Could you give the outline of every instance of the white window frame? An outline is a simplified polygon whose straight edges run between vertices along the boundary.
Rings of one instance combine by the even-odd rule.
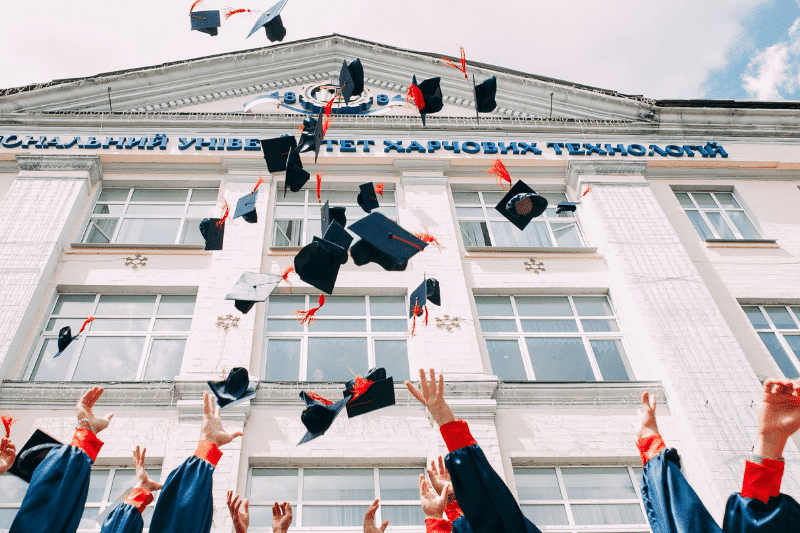
[[[248,470],[246,494],[249,499],[254,469],[297,471],[297,498],[287,501],[292,505],[294,520],[291,528],[301,531],[327,531],[358,532],[362,531],[362,525],[352,526],[302,526],[303,506],[326,506],[331,507],[343,505],[369,507],[380,494],[380,470],[395,470],[399,469],[413,471],[419,474],[424,473],[425,468],[424,464],[408,466],[404,465],[378,466],[362,465],[347,467],[308,466],[292,467],[252,465]],[[373,470],[375,493],[371,500],[303,500],[303,483],[305,470],[338,470],[346,472],[353,469]],[[378,526],[383,522],[382,513],[382,508],[392,506],[420,506],[419,497],[409,500],[391,500],[380,498],[380,504],[375,516],[375,522]],[[417,525],[403,526],[389,525],[393,530],[418,532],[424,526],[424,521]],[[262,506],[271,508],[275,500],[261,501],[251,499],[249,503],[251,508]],[[269,531],[271,526],[266,524],[251,524],[251,530],[256,531]]]
[[[409,351],[407,329],[400,332],[390,332],[372,331],[372,318],[369,300],[373,297],[388,297],[403,298],[404,307],[408,309],[408,302],[407,297],[393,294],[341,295],[337,296],[364,298],[366,311],[364,315],[337,315],[317,319],[322,321],[326,318],[337,319],[353,319],[366,320],[366,331],[358,332],[344,332],[315,330],[316,321],[304,324],[301,331],[273,332],[268,330],[269,319],[290,320],[298,321],[298,317],[294,315],[270,315],[267,307],[264,329],[263,354],[260,374],[265,381],[269,380],[266,374],[269,355],[268,348],[270,339],[300,340],[300,372],[298,381],[316,381],[309,378],[308,373],[308,346],[309,338],[316,337],[361,338],[367,338],[367,354],[368,368],[374,368],[376,364],[374,341],[389,340],[393,341],[402,340],[406,341],[406,353],[408,358]],[[277,296],[304,296],[304,305],[297,310],[308,310],[318,305],[318,295],[300,294],[296,293]],[[405,319],[408,324],[408,314],[402,315],[376,315],[373,319],[392,320]],[[331,380],[324,378],[323,383]],[[393,376],[398,381],[400,376]]]
[[[559,500],[519,500],[520,506],[537,504],[550,505],[564,505],[569,525],[544,525],[537,523],[536,526],[544,533],[556,532],[561,533],[602,533],[606,532],[621,533],[636,532],[651,533],[646,510],[641,495],[641,472],[643,468],[623,464],[615,465],[579,465],[563,466],[541,465],[528,465],[518,464],[513,467],[516,476],[518,469],[529,468],[538,468],[555,469],[559,487],[563,498]],[[637,497],[628,499],[602,499],[586,500],[570,499],[567,493],[562,471],[571,468],[626,468],[631,479],[633,487]],[[644,524],[594,525],[576,525],[571,508],[572,504],[639,504],[644,520]]]
[[[106,293],[59,293],[53,303],[50,312],[44,322],[44,326],[26,371],[26,380],[34,381],[34,372],[41,357],[53,357],[58,350],[53,343],[47,353],[42,353],[42,349],[49,339],[58,339],[60,327],[55,326],[47,332],[48,321],[60,319],[71,321],[72,336],[78,335],[81,323],[89,316],[93,316],[97,319],[105,318],[118,319],[150,319],[148,330],[129,330],[92,332],[93,323],[87,324],[86,329],[67,348],[59,357],[68,357],[72,358],[63,381],[72,381],[76,369],[86,341],[87,337],[145,337],[143,353],[139,362],[135,381],[143,381],[149,360],[153,340],[170,339],[188,340],[190,329],[178,331],[158,331],[154,329],[156,319],[193,319],[193,315],[159,315],[158,310],[162,296],[194,296],[196,306],[196,295],[150,294],[123,295]],[[95,312],[102,296],[155,296],[155,301],[152,313],[148,315],[100,315]],[[94,296],[91,311],[84,316],[64,314],[57,315],[53,314],[60,296]]]
[[[786,339],[786,336],[798,337],[800,340],[800,305],[747,305],[743,304],[742,307],[746,314],[748,308],[757,308],[766,320],[769,328],[756,328],[754,324],[750,321],[753,327],[778,368],[785,377],[789,379],[797,379],[800,375],[800,359]],[[774,334],[788,361],[794,368],[794,376],[786,375],[786,369],[777,360],[763,339],[762,334]],[[795,329],[782,328],[778,328],[772,318],[765,310],[769,308],[774,308],[785,309],[795,324]]]
[[[708,213],[719,213],[722,220],[734,236],[734,240],[759,240],[763,239],[762,233],[745,208],[743,204],[733,191],[687,190],[674,190],[682,208],[692,223],[701,239],[708,240],[732,240],[721,235],[709,218]],[[737,226],[730,217],[729,212],[740,212],[752,226],[757,235],[753,237],[744,237]],[[708,230],[713,235],[709,238],[704,238],[692,219],[689,212],[697,212]],[[710,195],[717,207],[701,207],[693,195],[698,193]],[[725,206],[716,196],[720,194],[729,194],[738,205],[738,207]],[[678,195],[685,194],[693,206],[684,205]]]
[[[479,325],[481,320],[514,320],[517,328],[517,332],[483,332],[481,327],[483,341],[488,360],[491,367],[491,357],[489,353],[489,348],[486,344],[486,340],[517,340],[528,381],[536,381],[532,363],[525,338],[550,338],[554,337],[573,338],[581,338],[587,356],[596,381],[603,381],[603,377],[590,342],[594,340],[608,340],[619,341],[622,346],[622,361],[629,375],[629,382],[635,379],[628,355],[629,351],[626,345],[617,314],[610,297],[606,295],[593,294],[569,295],[561,294],[557,295],[527,294],[508,295],[488,294],[475,294],[477,308],[477,298],[484,297],[495,297],[510,298],[513,316],[479,315]],[[521,298],[538,297],[553,297],[568,298],[573,315],[569,317],[565,316],[534,316],[520,315],[516,301],[517,297]],[[525,332],[522,327],[522,320],[563,320],[571,319],[576,322],[578,331],[566,332]],[[605,297],[613,314],[601,316],[591,316],[579,315],[573,297]],[[585,331],[581,320],[614,320],[617,324],[617,328],[621,331],[611,332],[593,332]]]
[[[497,245],[494,235],[491,222],[497,222],[510,223],[495,208],[497,202],[487,202],[484,197],[484,193],[496,194],[500,191],[456,189],[452,189],[453,201],[457,216],[457,222],[463,243],[466,248],[481,248],[486,249],[510,247],[515,248],[528,248],[524,246]],[[538,192],[548,198],[548,206],[543,214],[535,219],[533,223],[545,223],[551,243],[550,248],[565,248],[559,245],[553,228],[553,224],[571,225],[575,227],[579,242],[578,246],[585,246],[585,240],[581,230],[579,221],[575,212],[565,211],[558,215],[555,214],[558,202],[569,200],[564,191],[542,191]],[[469,242],[460,222],[477,222],[482,223],[482,227],[492,244],[486,245]],[[478,193],[479,203],[461,203],[456,200],[459,193]],[[481,208],[483,216],[468,216],[458,213],[459,208]],[[558,201],[554,201],[557,195]],[[514,231],[518,231],[515,227]]]
[[[107,186],[102,190],[128,190],[125,201],[101,200],[102,192],[93,206],[89,219],[84,230],[81,235],[81,243],[93,245],[118,244],[134,246],[153,243],[121,243],[117,242],[118,235],[125,219],[172,219],[179,220],[178,230],[173,245],[181,245],[186,221],[196,221],[198,225],[203,218],[213,217],[219,191],[219,187],[195,187],[191,188],[173,187],[121,187]],[[164,200],[165,201],[132,201],[135,190],[161,191],[166,190],[174,191],[179,190],[187,192],[185,200],[181,202]],[[126,213],[131,206],[155,205],[183,206],[183,214],[144,214]],[[93,223],[93,220],[117,219],[113,233],[109,236],[105,234],[102,229]],[[215,200],[190,201],[195,190],[200,191],[215,191]],[[89,234],[93,227],[105,237],[109,239],[108,243],[87,241]],[[99,206],[121,206],[118,214],[99,214],[94,213]],[[189,213],[190,207],[199,208],[203,213]],[[190,245],[199,245],[203,242],[196,243],[184,243]]]

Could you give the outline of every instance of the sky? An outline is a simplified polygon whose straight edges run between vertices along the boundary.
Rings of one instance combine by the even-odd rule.
[[[563,0],[554,3],[537,0],[406,0],[382,3],[375,0],[289,0],[281,14],[287,30],[286,42],[336,33],[406,49],[454,55],[464,46],[467,59],[610,90],[659,99],[800,100],[800,0],[671,0],[667,2],[632,0]],[[217,37],[190,31],[189,11],[193,0],[28,0],[5,4],[0,12],[0,89],[146,66],[271,45],[262,30],[246,39],[258,13],[240,13],[223,22]],[[276,0],[203,0],[195,10],[239,8],[267,10]]]

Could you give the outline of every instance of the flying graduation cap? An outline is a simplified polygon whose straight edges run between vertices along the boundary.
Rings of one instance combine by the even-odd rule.
[[[301,249],[294,259],[295,272],[303,281],[328,294],[332,294],[343,256],[348,252],[345,248],[325,239],[314,237],[312,242]]]
[[[439,77],[429,78],[418,84],[414,74],[411,84],[408,89],[407,100],[416,106],[420,113],[423,125],[425,127],[425,118],[427,114],[432,114],[440,111],[443,107],[443,101]]]
[[[247,37],[248,38],[252,35],[259,29],[263,27],[270,42],[282,41],[286,34],[286,30],[281,20],[280,13],[288,0],[281,0],[262,14],[256,22]]]
[[[331,223],[335,221],[342,227],[346,226],[347,221],[345,213],[346,209],[345,207],[330,207],[329,202],[327,199],[325,203],[321,208],[321,229],[323,237]]]
[[[230,211],[227,201],[223,200],[223,216],[220,218],[207,218],[202,220],[199,225],[199,230],[205,241],[205,251],[223,250],[223,246],[225,223]]]
[[[224,299],[229,300],[234,300],[236,309],[245,314],[258,302],[265,302],[283,278],[279,275],[244,272]]]
[[[251,223],[257,223],[256,203],[258,194],[258,188],[264,180],[260,176],[252,192],[249,194],[240,198],[237,202],[233,218],[243,217],[246,222]]]
[[[310,178],[310,174],[303,169],[302,162],[298,152],[294,151],[289,154],[286,165],[286,171],[284,187],[284,198],[285,198],[287,188],[293,192],[297,192],[301,190],[303,186],[307,183]]]
[[[34,471],[52,449],[63,444],[38,428],[23,446],[21,450],[17,453],[15,460],[8,473],[16,476],[28,483],[30,483]]]
[[[358,266],[374,261],[386,270],[395,271],[403,271],[407,266],[408,260],[426,247],[427,243],[421,240],[398,225],[380,213],[374,212],[351,225],[348,229],[360,236],[361,240],[354,244],[351,248],[351,255]]]
[[[425,326],[428,322],[428,313],[426,305],[428,301],[438,306],[441,305],[441,299],[439,283],[435,278],[427,278],[413,291],[409,298],[409,318],[413,318],[413,324],[411,330],[412,337],[414,335],[416,326],[416,318],[425,314]]]
[[[207,382],[221,409],[227,408],[251,399],[255,396],[255,385],[251,386],[248,372],[245,368],[239,367],[234,367],[229,373],[227,377],[224,381],[215,382],[211,381]]]
[[[354,96],[360,96],[364,88],[364,72],[359,58],[357,58],[348,65],[345,60],[343,62],[339,77],[339,83],[342,97],[348,105],[350,100]]]
[[[260,141],[262,148],[263,156],[267,164],[268,171],[271,173],[282,172],[286,171],[288,158],[291,152],[297,148],[297,142],[294,136],[290,135],[284,135],[278,138],[264,139]]]
[[[300,397],[304,400],[306,407],[301,415],[301,421],[307,429],[307,432],[298,444],[299,445],[310,441],[322,435],[329,429],[336,418],[345,406],[352,396],[345,395],[343,399],[334,403],[312,392],[307,393],[304,391],[300,393]]]
[[[353,236],[345,230],[343,226],[336,220],[332,219],[331,209],[327,200],[325,204],[321,209],[321,225],[323,236],[323,240],[335,244],[339,248],[330,247],[330,250],[336,255],[338,255],[340,264],[345,264],[348,260],[348,250],[353,240]],[[342,211],[342,219],[344,218]],[[346,223],[346,219],[342,220]]]
[[[378,208],[379,204],[377,199],[377,195],[373,182],[367,183],[359,186],[360,192],[357,197],[357,203],[366,213],[370,213],[373,210]]]
[[[575,212],[577,208],[577,205],[579,205],[582,203],[580,202],[563,201],[558,203],[555,213],[559,214],[563,212]]]
[[[323,110],[320,111],[317,117],[306,117],[303,121],[303,128],[298,146],[296,150],[298,153],[302,153],[313,150],[315,154],[315,164],[316,164],[324,135],[323,120]]]
[[[191,31],[199,31],[210,35],[211,36],[217,36],[218,32],[217,28],[221,26],[220,19],[220,11],[216,10],[208,11],[194,11],[194,9],[201,0],[195,0],[190,9]]]
[[[532,219],[541,215],[546,209],[548,204],[547,199],[537,194],[520,179],[507,193],[496,206],[496,210],[500,213],[520,230],[524,230],[525,228]]]
[[[392,377],[387,377],[385,368],[372,368],[364,378],[358,376],[346,384],[343,394],[345,398],[349,398],[346,405],[348,418],[371,412],[384,407],[395,405],[394,382]]]
[[[474,75],[473,76],[473,89],[475,98],[476,114],[481,113],[490,113],[498,106],[495,99],[497,88],[497,80],[496,76],[493,76],[476,85]]]
[[[77,335],[72,335],[70,326],[66,326],[60,329],[57,343],[59,351],[53,357],[57,357],[81,334],[88,324],[96,319],[93,317],[89,317],[83,323]]]

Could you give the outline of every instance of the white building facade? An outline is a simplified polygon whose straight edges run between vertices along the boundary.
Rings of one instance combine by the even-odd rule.
[[[542,531],[612,533],[649,531],[639,496],[640,465],[632,424],[642,390],[659,397],[659,424],[667,444],[680,450],[686,476],[719,521],[728,495],[740,489],[744,460],[754,441],[761,381],[769,376],[800,376],[800,245],[800,105],[695,101],[654,101],[479,64],[467,67],[479,79],[498,76],[498,109],[476,120],[470,88],[459,72],[430,55],[334,35],[264,49],[0,92],[0,197],[5,229],[0,237],[0,410],[19,419],[11,434],[19,447],[37,427],[65,441],[74,430],[74,403],[91,384],[107,388],[97,411],[116,413],[97,461],[82,531],[100,530],[93,517],[117,498],[132,476],[130,454],[136,444],[146,446],[153,473],[163,478],[195,450],[207,380],[221,380],[232,367],[244,366],[259,383],[255,399],[222,412],[225,424],[246,434],[228,446],[214,474],[214,532],[233,530],[224,501],[228,489],[251,497],[252,528],[270,528],[272,501],[292,501],[298,531],[360,531],[364,511],[374,498],[381,498],[380,520],[390,520],[390,531],[423,531],[416,479],[430,460],[447,451],[432,422],[402,384],[422,367],[444,372],[453,410],[466,421],[495,468]],[[437,239],[398,273],[374,265],[341,267],[335,290],[310,326],[301,325],[293,313],[316,305],[318,291],[291,275],[266,302],[241,315],[225,297],[242,272],[283,273],[320,228],[315,175],[321,174],[320,200],[347,207],[348,224],[365,215],[355,202],[359,183],[386,183],[380,211],[411,232],[427,232]],[[317,110],[344,61],[358,57],[365,67],[366,88],[347,114],[335,115],[316,165],[311,152],[301,158],[312,178],[300,193],[283,194],[283,173],[269,175],[258,140],[296,132],[305,113]],[[351,372],[382,366],[395,378],[396,406],[351,419],[342,414],[324,436],[301,446],[301,389],[337,399]],[[520,233],[493,209],[504,191],[487,172],[495,159],[551,202],[546,214]],[[260,176],[257,224],[227,219],[222,251],[206,251],[196,225],[252,191]],[[422,123],[401,100],[412,77],[441,76],[445,108]],[[409,334],[408,295],[427,277],[439,279],[443,301]],[[0,530],[8,527],[25,491],[12,477],[1,477]],[[788,442],[783,493],[800,496],[797,441]],[[69,324],[75,333],[88,315],[97,318],[63,355],[54,359],[59,328]],[[581,201],[575,213],[554,214],[556,202]]]

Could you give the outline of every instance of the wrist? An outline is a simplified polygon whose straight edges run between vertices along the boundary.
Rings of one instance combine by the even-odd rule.
[[[95,434],[99,433],[97,432],[93,426],[89,418],[85,417],[79,419],[75,429],[84,429],[90,431]]]
[[[771,458],[777,460],[781,460],[787,438],[770,435],[759,434],[753,448],[753,453],[759,456]]]

